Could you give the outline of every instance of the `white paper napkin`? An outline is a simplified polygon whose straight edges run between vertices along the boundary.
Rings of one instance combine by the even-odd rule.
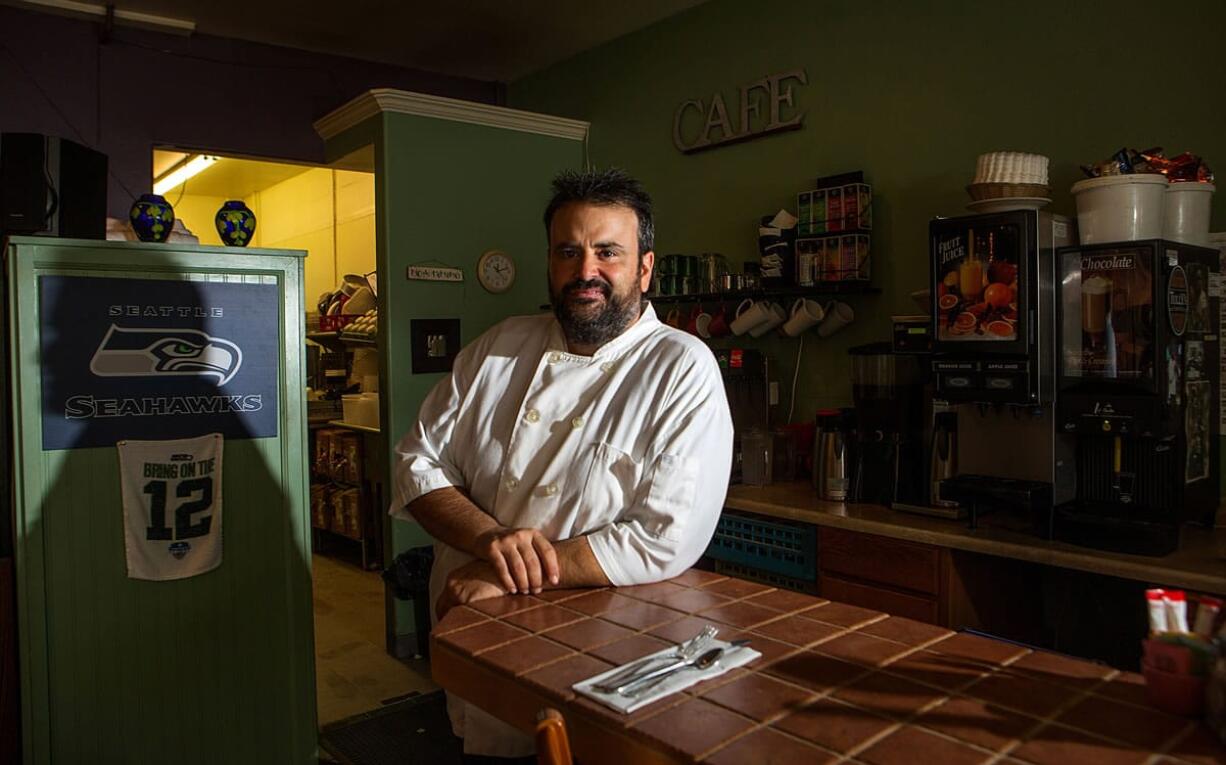
[[[648,704],[698,683],[718,676],[732,669],[746,664],[760,657],[761,653],[747,646],[732,648],[730,643],[713,639],[704,651],[714,648],[724,648],[725,652],[715,665],[700,671],[691,666],[673,673],[643,695],[633,697],[615,693],[608,694],[597,691],[593,686],[614,675],[631,664],[636,664],[643,659],[638,659],[572,685],[574,691],[620,712],[628,714]],[[671,656],[677,651],[677,647],[670,647],[649,655],[652,659]]]

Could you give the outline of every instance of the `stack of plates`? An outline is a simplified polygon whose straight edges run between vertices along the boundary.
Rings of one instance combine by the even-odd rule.
[[[971,184],[966,188],[973,200],[966,205],[968,209],[978,213],[1001,212],[1013,210],[1038,210],[1050,203],[1049,190],[1047,186],[1036,186],[1028,184]],[[997,187],[986,190],[982,187]]]

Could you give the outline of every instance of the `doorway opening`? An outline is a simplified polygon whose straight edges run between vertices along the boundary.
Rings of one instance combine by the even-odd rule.
[[[435,689],[421,661],[399,661],[388,650],[396,644],[393,608],[379,573],[384,566],[386,517],[385,436],[379,426],[379,387],[374,173],[366,171],[159,147],[153,153],[154,190],[174,206],[176,221],[173,239],[208,245],[224,245],[214,220],[227,201],[241,201],[254,213],[256,224],[246,247],[305,250],[304,284],[307,342],[301,350],[307,371],[308,449],[304,456],[310,467],[311,560],[318,723],[322,726],[372,711],[410,695]]]

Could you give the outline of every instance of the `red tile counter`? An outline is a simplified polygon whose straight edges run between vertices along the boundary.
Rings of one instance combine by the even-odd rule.
[[[1162,763],[1226,763],[1226,751],[1201,723],[1165,714],[1145,705],[1142,677],[1106,667],[741,580],[693,570],[673,580],[640,587],[550,591],[538,596],[510,596],[454,609],[437,625],[432,638],[432,673],[441,686],[525,731],[533,731],[538,710],[550,705],[564,715],[576,758],[585,765],[704,762],[719,765],[847,762],[871,765],[988,763]],[[719,625],[721,639],[749,638],[762,657],[754,662],[624,716],[571,692],[571,684],[689,637],[707,623]]]

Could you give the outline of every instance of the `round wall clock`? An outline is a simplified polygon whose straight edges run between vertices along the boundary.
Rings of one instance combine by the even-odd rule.
[[[503,293],[510,289],[514,282],[516,273],[514,261],[507,253],[497,250],[492,250],[484,253],[479,260],[477,266],[477,275],[480,283],[488,291],[492,293]]]

